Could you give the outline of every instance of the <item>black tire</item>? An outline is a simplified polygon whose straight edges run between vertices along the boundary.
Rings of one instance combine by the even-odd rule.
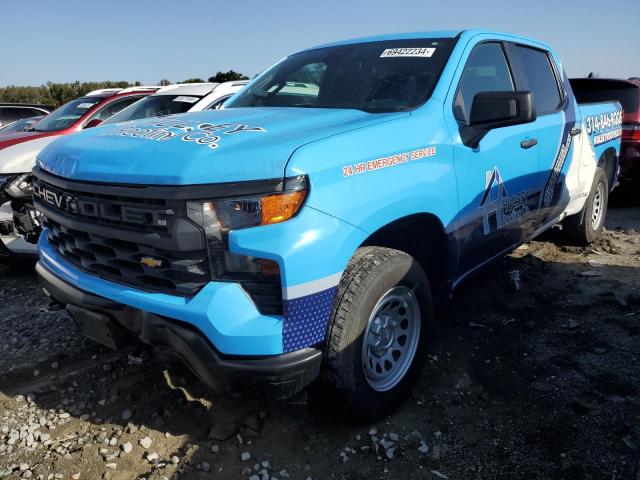
[[[325,375],[330,384],[335,387],[351,412],[358,420],[369,421],[381,418],[396,408],[406,397],[420,372],[426,356],[427,341],[433,321],[433,306],[429,282],[423,269],[410,255],[397,250],[379,247],[365,247],[357,250],[344,273],[339,286],[329,326],[325,355]],[[406,287],[412,291],[418,303],[421,326],[412,363],[395,386],[385,391],[378,391],[371,387],[363,368],[363,342],[369,319],[381,298],[395,286]]]
[[[569,217],[564,221],[564,226],[571,240],[580,245],[585,246],[595,241],[600,235],[604,227],[608,204],[609,184],[606,173],[603,169],[599,168],[596,171],[590,193],[581,212],[575,215]],[[599,223],[594,227],[593,217],[595,209],[600,207],[601,211]],[[596,202],[596,196],[600,197]],[[600,206],[595,206],[597,202]]]

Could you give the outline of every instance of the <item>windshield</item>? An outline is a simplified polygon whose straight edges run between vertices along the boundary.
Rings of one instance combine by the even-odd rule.
[[[44,116],[34,116],[36,117],[31,117],[18,120],[5,126],[0,128],[0,133],[4,134],[5,133],[22,131],[27,129],[32,125],[42,118]]]
[[[202,97],[193,95],[153,95],[143,99],[124,109],[104,122],[103,125],[124,122],[139,119],[177,114],[186,112],[196,104]]]
[[[385,112],[412,109],[422,104],[429,98],[454,45],[455,39],[407,39],[342,45],[306,51],[289,56],[266,72],[241,93],[226,104],[224,108],[253,107],[294,107],[356,109],[373,112]]]
[[[33,126],[33,129],[38,132],[47,132],[63,130],[71,126],[81,117],[92,108],[103,100],[102,98],[90,98],[80,98],[69,102],[55,110]]]

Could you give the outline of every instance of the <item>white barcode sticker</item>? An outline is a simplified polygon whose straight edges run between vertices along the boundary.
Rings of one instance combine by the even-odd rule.
[[[199,99],[198,97],[188,96],[179,96],[172,100],[177,102],[192,103],[190,104],[196,103]]]
[[[437,48],[421,47],[415,48],[395,48],[385,49],[380,56],[380,58],[399,57],[424,57],[428,58],[433,56]]]

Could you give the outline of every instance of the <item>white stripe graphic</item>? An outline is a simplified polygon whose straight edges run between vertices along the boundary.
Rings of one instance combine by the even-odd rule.
[[[342,272],[338,272],[338,273],[319,279],[309,282],[293,286],[283,288],[283,299],[287,300],[291,300],[302,297],[321,292],[338,285],[342,276]]]

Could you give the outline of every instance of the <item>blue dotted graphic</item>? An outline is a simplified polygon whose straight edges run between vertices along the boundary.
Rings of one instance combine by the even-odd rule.
[[[322,342],[325,338],[327,326],[337,288],[333,287],[326,290],[306,296],[284,301],[283,349],[285,353],[302,349]]]

